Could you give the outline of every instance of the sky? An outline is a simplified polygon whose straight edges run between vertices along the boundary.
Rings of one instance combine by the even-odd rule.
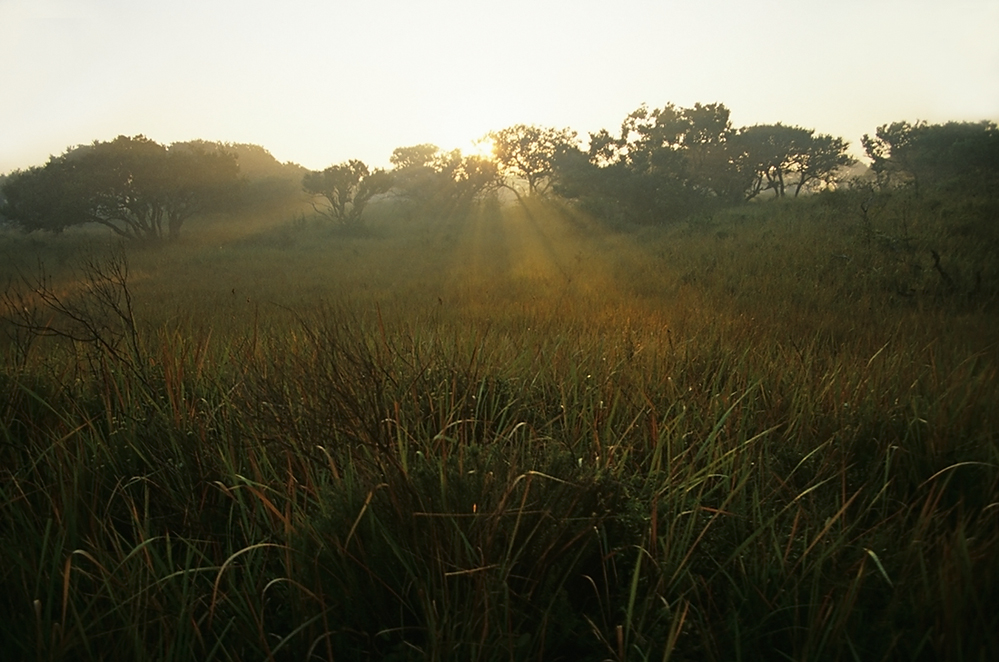
[[[583,137],[602,128],[615,132],[625,117],[643,103],[653,107],[720,102],[729,107],[734,126],[782,122],[846,138],[859,156],[861,136],[890,121],[999,121],[999,0],[598,0],[55,0],[0,0],[0,173],[41,164],[72,146],[138,133],[165,144],[193,139],[262,145],[277,158],[317,170],[353,158],[384,168],[394,148],[424,143],[467,150],[484,133],[520,123],[574,129]]]

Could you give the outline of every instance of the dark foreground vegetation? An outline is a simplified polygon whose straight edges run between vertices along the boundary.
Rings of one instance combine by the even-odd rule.
[[[497,160],[473,159],[425,145],[396,150],[391,174],[352,161],[316,174],[274,160],[262,148],[195,143],[165,148],[139,138],[98,145],[9,178],[3,210],[23,228],[32,217],[59,235],[3,233],[0,413],[0,660],[992,660],[999,654],[999,266],[994,125],[890,125],[864,140],[874,174],[850,186],[795,198],[810,176],[801,160],[747,170],[729,157],[720,171],[708,164],[740,141],[812,140],[792,126],[714,142],[689,128],[720,115],[718,106],[635,112],[617,134],[592,135],[590,154],[555,147],[540,161],[520,158],[569,134],[517,126],[495,135]],[[113,195],[41,196],[35,182],[76,181],[80,161]],[[158,175],[146,186],[93,165],[119,148]],[[210,186],[177,198],[171,159],[208,169]],[[139,241],[109,246],[107,234],[76,222],[82,210],[119,213],[113,232]],[[483,195],[497,185],[512,189],[509,202]],[[818,135],[835,157],[842,145]]]
[[[6,358],[0,407],[0,655],[3,659],[660,660],[991,659],[999,647],[999,398],[996,391],[999,281],[995,200],[883,194],[876,202],[854,191],[745,207],[659,228],[611,231],[559,203],[483,204],[466,218],[401,223],[392,207],[371,215],[368,234],[334,233],[309,219],[225,238],[208,221],[182,245],[105,250],[82,230],[46,240],[7,235],[7,263],[19,267],[6,291]],[[25,257],[38,253],[47,272]]]

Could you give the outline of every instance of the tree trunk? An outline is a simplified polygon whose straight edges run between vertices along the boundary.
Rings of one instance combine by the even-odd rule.
[[[168,220],[168,236],[171,241],[175,241],[179,239],[180,235],[180,230],[184,220],[183,218],[173,217],[171,216]]]

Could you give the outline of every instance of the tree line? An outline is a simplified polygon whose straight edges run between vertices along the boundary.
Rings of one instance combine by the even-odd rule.
[[[141,135],[71,148],[40,166],[15,171],[0,179],[0,217],[23,229],[55,232],[86,223],[101,224],[124,238],[152,241],[177,238],[186,220],[201,214],[256,208],[304,195],[318,212],[345,229],[360,226],[365,208],[374,197],[391,194],[412,214],[460,214],[481,197],[505,188],[517,197],[554,194],[605,220],[649,224],[664,223],[712,208],[741,204],[755,199],[793,197],[835,186],[855,162],[844,139],[781,123],[735,128],[723,103],[690,106],[640,107],[625,117],[618,130],[590,133],[585,147],[574,130],[520,124],[485,135],[492,147],[492,158],[442,150],[429,143],[394,149],[389,170],[372,168],[356,158],[316,171],[278,162],[263,147],[195,141],[162,145]],[[989,192],[999,180],[999,132],[994,122],[939,124],[894,122],[861,139],[878,187],[976,187]]]

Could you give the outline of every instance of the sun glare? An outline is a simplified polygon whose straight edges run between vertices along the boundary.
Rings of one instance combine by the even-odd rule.
[[[475,140],[469,142],[466,147],[461,148],[462,153],[466,156],[472,156],[490,160],[495,159],[494,148],[494,142],[488,137]]]

